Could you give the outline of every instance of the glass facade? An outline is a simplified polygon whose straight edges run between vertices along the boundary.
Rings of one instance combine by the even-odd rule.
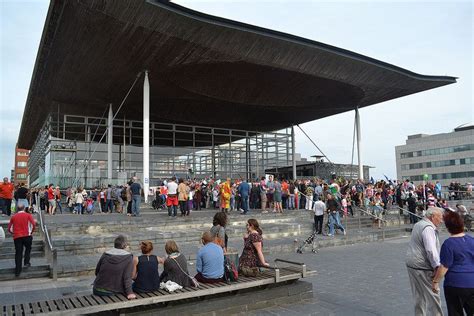
[[[123,183],[136,174],[140,179],[143,171],[142,140],[143,122],[126,120],[125,118],[115,119],[113,123],[112,170],[112,181],[108,180],[107,143],[107,120],[103,118],[53,114],[49,116],[42,129],[31,152],[29,161],[30,173],[30,182],[32,186],[54,183],[63,187],[82,185],[86,187],[102,186],[110,183]],[[172,176],[198,178],[212,177],[217,178],[254,178],[264,175],[265,169],[291,165],[291,128],[269,133],[260,133],[249,131],[151,122],[149,127],[150,131],[150,185],[157,185],[162,180]]]

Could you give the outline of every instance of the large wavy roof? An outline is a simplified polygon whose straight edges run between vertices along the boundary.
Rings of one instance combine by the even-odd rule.
[[[151,120],[260,131],[269,131],[321,118],[351,110],[357,106],[362,107],[457,82],[455,77],[421,75],[375,59],[315,41],[194,11],[167,1],[153,0],[83,0],[67,1],[51,0],[31,82],[18,142],[20,147],[31,148],[48,112],[60,109],[60,113],[100,116],[110,102],[116,109],[138,73],[145,69],[149,71],[151,94]],[[130,95],[120,114],[129,119],[142,120],[142,81]]]

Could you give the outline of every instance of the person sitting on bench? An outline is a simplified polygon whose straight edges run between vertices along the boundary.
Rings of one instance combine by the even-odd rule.
[[[163,263],[163,259],[152,254],[153,249],[153,245],[151,241],[147,240],[140,243],[140,247],[142,252],[141,256],[133,258],[134,270],[132,275],[134,280],[133,287],[134,292],[143,293],[155,291],[160,289],[160,280],[159,276],[158,267],[159,263]]]
[[[195,277],[197,281],[204,283],[217,283],[223,281],[224,267],[224,253],[222,247],[213,242],[215,237],[208,231],[202,234],[201,241],[204,246],[200,248],[197,254],[196,261],[196,269],[197,273]]]
[[[239,259],[239,269],[242,274],[249,277],[256,276],[260,274],[260,267],[264,267],[268,268],[270,266],[265,260],[263,253],[263,242],[262,231],[257,220],[255,219],[249,219],[246,226],[247,228],[247,232],[244,236],[244,248],[241,255]]]
[[[164,282],[171,281],[180,285],[183,287],[190,287],[194,285],[188,271],[186,258],[183,254],[179,252],[179,248],[174,240],[168,240],[165,245],[165,251],[167,255],[168,255],[164,261],[164,270],[160,277],[160,282]]]
[[[119,235],[114,242],[114,248],[106,251],[100,258],[95,271],[96,278],[93,287],[93,294],[101,296],[105,296],[117,294],[125,294],[128,299],[135,299],[137,295],[133,294],[132,285],[133,259],[133,255],[125,249],[129,247],[125,236]]]

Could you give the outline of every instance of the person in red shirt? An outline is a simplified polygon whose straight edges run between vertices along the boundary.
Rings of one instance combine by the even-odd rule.
[[[4,177],[3,181],[0,185],[0,208],[2,211],[3,215],[11,216],[11,204],[13,197],[14,190],[14,186],[13,183],[9,182],[9,181],[8,177]]]
[[[8,225],[8,230],[13,236],[14,243],[15,247],[15,276],[18,277],[20,276],[22,270],[23,252],[23,248],[25,248],[24,260],[24,264],[25,268],[30,267],[30,256],[32,244],[32,234],[35,228],[36,223],[33,217],[30,213],[25,212],[25,206],[22,204],[18,204],[17,213],[12,216]]]
[[[50,215],[54,215],[56,208],[56,202],[54,189],[54,185],[51,183],[48,188],[47,194],[48,196],[48,203],[49,207],[48,208],[48,212]]]

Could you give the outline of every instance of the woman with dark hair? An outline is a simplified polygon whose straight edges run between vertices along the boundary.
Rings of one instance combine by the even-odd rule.
[[[248,276],[257,276],[259,273],[259,267],[269,267],[269,265],[265,260],[263,253],[263,244],[262,231],[257,220],[255,219],[249,219],[247,222],[247,232],[244,236],[244,248],[240,257],[239,262],[239,269],[243,275]]]
[[[132,278],[134,279],[133,288],[134,292],[138,292],[140,293],[147,292],[151,292],[160,289],[160,280],[159,276],[158,267],[159,262],[163,263],[163,259],[160,258],[152,254],[153,249],[153,245],[151,241],[147,240],[148,241],[142,241],[140,244],[142,255],[138,257],[134,256],[133,261],[133,269]]]
[[[439,282],[445,275],[444,286],[444,292],[448,311],[448,315],[463,315],[463,309],[469,315],[474,315],[474,237],[464,234],[464,222],[461,216],[455,212],[450,211],[446,211],[443,216],[445,224],[450,236],[442,245],[440,253],[440,262],[441,264],[437,270],[432,282],[432,288],[434,293],[439,293]]]
[[[213,226],[210,230],[210,232],[213,238],[214,238],[214,242],[219,245],[224,249],[224,252],[226,252],[228,241],[228,237],[225,229],[227,224],[228,218],[226,213],[222,212],[218,212],[214,215],[213,222]]]

